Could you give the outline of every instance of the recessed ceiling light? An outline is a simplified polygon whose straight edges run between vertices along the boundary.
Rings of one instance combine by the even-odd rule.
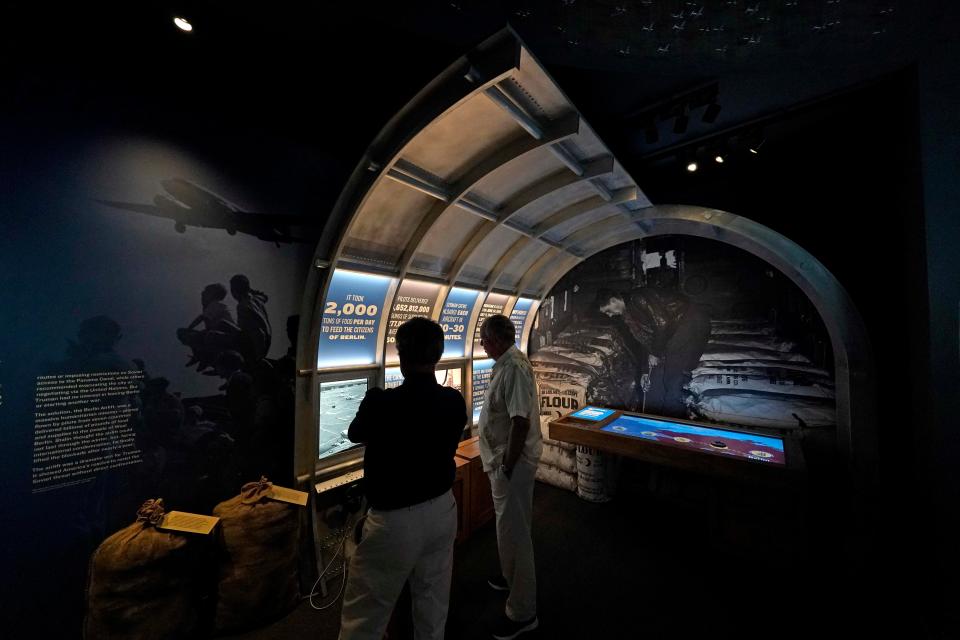
[[[688,172],[693,172],[697,171],[698,167],[697,163],[695,162],[691,162],[687,164],[686,168]]]
[[[718,154],[715,158],[715,162],[721,164],[724,162],[724,159],[722,155]]]
[[[187,19],[180,17],[174,17],[173,21],[176,26],[180,29],[185,32],[190,32],[193,30],[193,26],[191,24]]]

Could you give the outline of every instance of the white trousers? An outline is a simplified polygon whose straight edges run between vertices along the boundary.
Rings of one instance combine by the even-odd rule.
[[[498,548],[502,573],[510,587],[505,613],[512,621],[526,621],[536,616],[536,578],[532,537],[532,503],[536,466],[521,460],[516,463],[509,480],[498,468],[488,472],[495,510]]]
[[[451,490],[438,497],[409,507],[386,511],[370,510],[363,527],[363,537],[350,563],[341,617],[340,640],[381,640],[395,604],[405,582],[409,581],[411,590],[415,640],[442,640],[448,609],[452,567],[453,546],[457,528],[457,508]]]

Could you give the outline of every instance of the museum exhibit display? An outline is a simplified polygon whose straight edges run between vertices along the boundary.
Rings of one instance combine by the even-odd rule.
[[[377,460],[391,468],[393,490],[428,475],[414,459],[439,441],[441,408],[463,396],[463,429],[449,465],[457,524],[443,638],[491,638],[509,599],[503,511],[493,506],[515,471],[505,451],[490,458],[489,397],[506,371],[484,321],[505,315],[536,383],[539,421],[509,414],[510,429],[542,436],[531,508],[539,626],[516,637],[813,637],[826,627],[853,638],[885,631],[905,637],[945,638],[958,625],[952,576],[959,568],[955,422],[960,374],[957,179],[957,6],[872,0],[800,2],[552,1],[260,6],[212,2],[182,8],[155,1],[110,11],[18,3],[10,9],[10,78],[0,114],[1,176],[0,426],[4,432],[5,636],[59,638],[339,637],[353,562],[379,520]],[[384,638],[409,638],[424,618],[420,575],[384,589],[393,611]],[[436,391],[435,401],[375,415],[391,444],[384,456],[357,413],[420,385]],[[436,323],[434,376],[409,354],[400,326],[419,317]],[[718,617],[717,611],[744,611],[747,622]]]

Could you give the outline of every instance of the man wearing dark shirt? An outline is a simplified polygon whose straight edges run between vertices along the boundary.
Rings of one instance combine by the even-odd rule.
[[[456,504],[451,491],[455,473],[454,454],[467,419],[465,402],[459,391],[437,384],[433,371],[443,352],[443,332],[439,325],[425,318],[413,318],[397,329],[396,340],[404,382],[395,390],[371,389],[366,395],[347,433],[351,441],[365,443],[364,471],[365,489],[370,508],[363,529],[363,538],[350,564],[341,620],[340,640],[380,640],[402,587],[409,580],[413,603],[413,617],[417,640],[439,640],[443,638],[449,598],[453,547],[457,524]]]

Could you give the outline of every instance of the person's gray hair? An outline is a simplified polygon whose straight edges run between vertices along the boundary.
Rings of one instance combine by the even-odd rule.
[[[507,317],[499,314],[488,317],[481,326],[481,334],[504,343],[514,343],[516,338],[516,332],[513,322]]]

